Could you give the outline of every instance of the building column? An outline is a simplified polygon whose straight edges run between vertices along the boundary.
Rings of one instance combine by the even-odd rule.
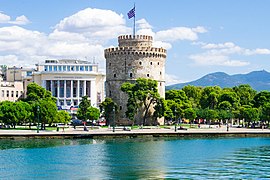
[[[91,80],[90,94],[91,96],[91,105],[95,107],[97,107],[97,95],[96,88],[96,84],[95,80]]]
[[[57,80],[57,104],[59,107],[59,103],[60,91],[60,80]]]
[[[64,106],[67,106],[66,101],[66,97],[67,99],[66,94],[66,83],[67,85],[66,80],[64,80]]]
[[[79,98],[80,86],[80,82],[81,81],[77,80],[77,94],[78,106],[79,104]]]
[[[71,93],[71,105],[75,105],[73,103],[73,80],[71,80],[71,91],[70,89]]]
[[[83,89],[84,87],[83,92],[83,96],[86,96],[86,80],[84,80],[84,85]]]

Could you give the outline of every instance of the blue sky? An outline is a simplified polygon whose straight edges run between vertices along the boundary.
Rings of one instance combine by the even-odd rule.
[[[270,71],[270,21],[269,0],[218,0],[172,0],[168,1],[148,0],[123,1],[119,0],[50,0],[0,0],[0,64],[23,66],[32,66],[49,58],[58,59],[67,58],[86,59],[90,61],[94,59],[99,62],[101,69],[105,69],[104,49],[113,46],[117,46],[117,35],[132,33],[133,20],[129,20],[126,14],[136,2],[136,34],[145,34],[154,36],[154,46],[167,48],[166,77],[167,84],[195,80],[209,73],[221,71],[230,74],[247,73],[256,70],[265,70]]]

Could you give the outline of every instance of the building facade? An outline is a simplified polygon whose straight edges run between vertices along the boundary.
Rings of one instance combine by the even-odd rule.
[[[3,101],[10,101],[14,102],[18,100],[19,98],[24,97],[24,89],[23,82],[21,81],[17,81],[13,82],[3,81],[2,77],[0,77],[0,102]]]
[[[116,115],[116,119],[126,119],[125,113],[127,109],[126,107],[128,96],[120,90],[121,86],[124,82],[134,82],[138,78],[148,78],[156,80],[158,83],[158,91],[161,97],[165,97],[165,72],[166,50],[162,48],[158,48],[152,47],[152,43],[153,39],[152,36],[142,35],[138,35],[134,36],[130,35],[123,35],[118,37],[118,47],[105,49],[106,67],[106,95],[111,98],[117,103],[119,107],[119,111]],[[158,123],[163,124],[164,120],[162,118]]]
[[[47,90],[51,91],[53,96],[57,98],[57,106],[63,109],[70,109],[71,107],[78,106],[81,101],[83,96],[88,96],[91,101],[91,105],[97,108],[102,101],[103,102],[105,89],[104,90],[105,75],[98,71],[98,64],[94,64],[87,61],[77,60],[45,60],[45,63],[37,64],[37,71],[33,73],[33,82],[37,83],[43,87]]]

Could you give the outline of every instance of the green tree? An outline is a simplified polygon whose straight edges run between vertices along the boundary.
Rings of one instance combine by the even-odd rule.
[[[205,109],[206,108],[215,109],[218,104],[218,98],[220,94],[221,90],[222,89],[218,86],[212,86],[214,87],[208,86],[210,87],[205,87],[202,91],[202,93],[200,101],[201,108]]]
[[[266,91],[262,91],[255,95],[254,98],[254,105],[257,109],[258,108],[266,103],[269,103],[270,101],[270,92],[265,90]]]
[[[188,108],[184,110],[184,118],[188,119],[190,123],[190,127],[193,121],[196,117],[196,111],[192,108]]]
[[[18,101],[14,103],[16,110],[16,115],[18,119],[18,123],[27,123],[31,122],[31,116],[32,112],[31,112],[32,110],[31,105],[26,102],[20,101]]]
[[[242,84],[244,85],[241,85],[233,87],[234,93],[235,91],[238,96],[240,101],[239,101],[242,106],[245,105],[252,105],[252,103],[253,99],[256,94],[256,90],[252,89],[252,87],[251,86],[247,84]]]
[[[35,113],[35,121],[36,123],[39,119],[41,124],[42,129],[45,129],[46,127],[45,125],[47,124],[52,125],[50,124],[54,123],[55,117],[58,111],[57,112],[57,107],[55,103],[56,102],[50,101],[45,100],[47,99],[44,99],[40,100],[34,104],[34,108],[33,109]],[[38,110],[38,105],[39,107],[39,113]],[[37,114],[38,113],[40,114]]]
[[[199,102],[201,97],[202,91],[202,87],[198,87],[190,85],[188,85],[182,88],[182,89],[185,93],[185,94],[190,102],[193,108],[201,107],[200,106],[200,102]]]
[[[18,123],[18,119],[16,110],[15,103],[13,102],[8,101],[4,101],[0,103],[0,110],[1,114],[0,112],[1,118],[3,123],[10,125],[12,125],[15,129],[16,124]]]
[[[106,97],[104,101],[100,104],[100,111],[101,111],[103,116],[105,117],[106,121],[106,125],[110,125],[112,123],[111,120],[112,118],[113,120],[113,109],[114,109],[116,113],[118,109],[118,108],[117,104],[110,98]]]
[[[142,125],[143,124],[144,126],[146,122],[147,117],[148,119],[149,112],[151,105],[154,109],[157,104],[161,102],[160,99],[161,98],[158,92],[157,85],[158,87],[157,81],[155,80],[142,78],[138,78],[134,84],[127,82],[122,84],[121,89],[123,92],[127,93],[128,97],[129,97],[127,106],[129,107],[130,103],[134,109],[130,112],[127,112],[129,118],[129,113],[135,114],[133,112],[137,112],[140,108],[141,112],[144,112]]]
[[[91,108],[91,103],[89,99],[88,101],[88,96],[83,96],[82,99],[81,103],[79,105],[78,112],[77,110],[77,115],[76,115],[78,119],[85,120],[87,120],[87,114],[86,116],[87,110],[90,106]]]
[[[100,112],[98,108],[92,107],[88,107],[86,113],[86,115],[87,119],[92,120],[97,120],[100,116]]]
[[[67,124],[69,121],[70,123],[71,117],[68,112],[61,110],[62,111],[58,111],[55,116],[54,121],[54,123],[63,123]]]
[[[24,99],[23,100],[23,101],[30,102],[35,102],[39,100],[44,99],[50,100],[56,102],[56,98],[52,96],[51,92],[42,87],[35,83],[30,83],[27,87],[27,94],[26,92],[27,97]]]

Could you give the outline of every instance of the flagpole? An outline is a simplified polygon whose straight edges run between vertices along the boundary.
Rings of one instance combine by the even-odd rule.
[[[134,20],[133,31],[133,35],[135,38],[135,27],[136,29],[135,23],[135,18],[136,20],[135,16],[136,18],[136,14],[135,12],[134,14]],[[136,13],[135,5],[135,2],[134,4],[134,9]]]

